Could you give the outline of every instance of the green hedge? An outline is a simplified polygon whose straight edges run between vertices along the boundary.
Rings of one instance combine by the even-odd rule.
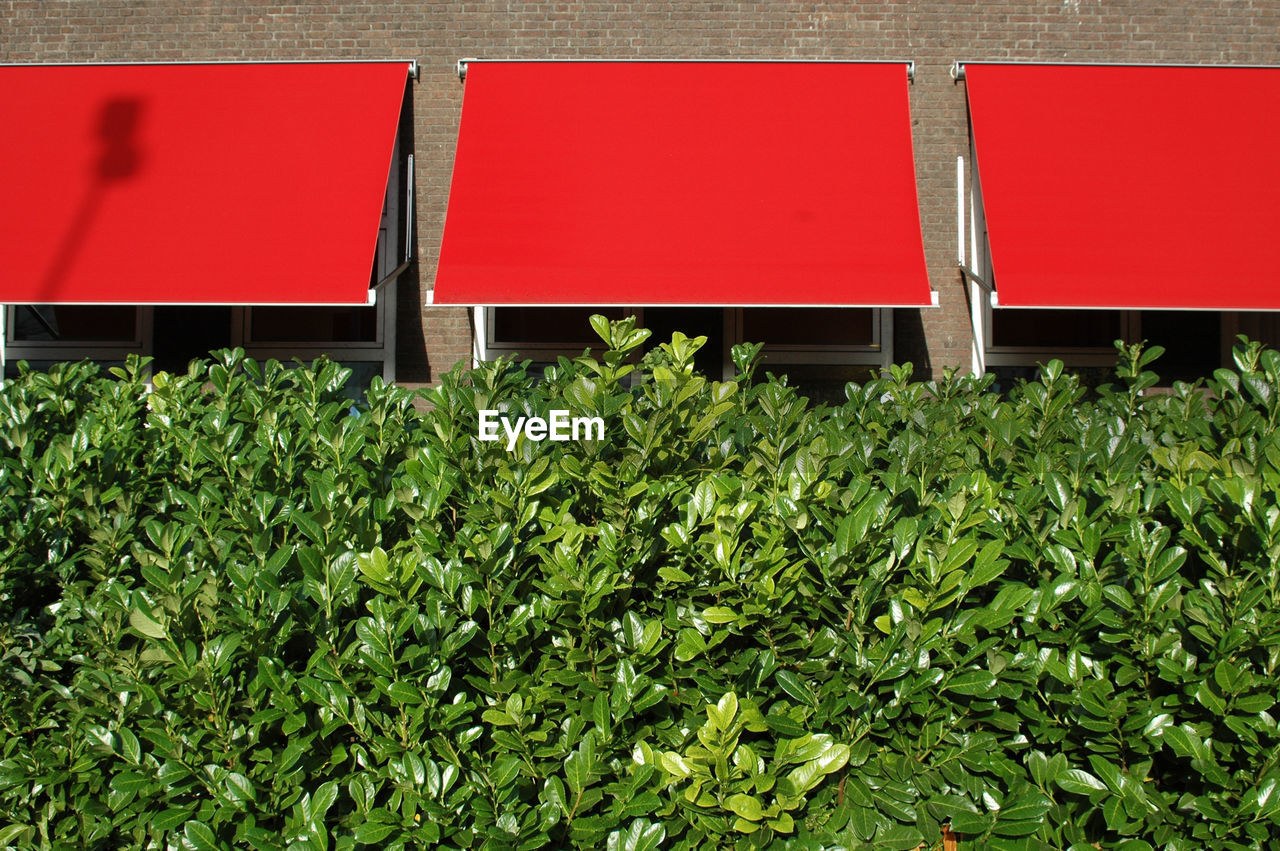
[[[597,322],[612,351],[530,375],[511,362],[448,375],[419,411],[410,392],[375,382],[359,406],[342,398],[343,370],[330,362],[292,370],[227,351],[181,375],[158,374],[149,394],[136,361],[108,376],[83,363],[23,374],[0,389],[0,846],[100,848],[898,848],[935,845],[946,822],[975,848],[1265,848],[1280,834],[1280,735],[1273,712],[1280,685],[1280,356],[1247,344],[1207,385],[1149,396],[1151,351],[1121,350],[1117,384],[1089,397],[1056,362],[1002,399],[983,378],[911,382],[909,367],[848,391],[843,406],[810,406],[783,382],[755,376],[752,348],[737,349],[738,381],[712,382],[691,372],[696,341],[677,335],[629,370],[646,332]],[[502,407],[533,414],[560,408],[605,418],[604,441],[479,442],[478,410]]]

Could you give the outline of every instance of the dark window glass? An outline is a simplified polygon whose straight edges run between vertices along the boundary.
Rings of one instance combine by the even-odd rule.
[[[253,307],[250,314],[250,339],[254,342],[377,342],[377,307]]]
[[[747,342],[783,345],[869,345],[873,343],[873,309],[867,308],[744,308],[742,312],[743,322],[743,340]]]
[[[762,359],[756,374],[762,378],[767,372],[779,376],[786,375],[788,385],[796,388],[798,393],[806,397],[813,403],[843,404],[846,400],[845,385],[850,382],[864,384],[879,377],[880,367],[868,364],[771,364],[766,354]]]
[[[1238,333],[1243,334],[1251,340],[1259,341],[1272,348],[1280,348],[1280,314],[1268,312],[1240,312],[1238,316]],[[1236,341],[1232,340],[1233,346]]]
[[[596,336],[589,323],[589,317],[594,314],[601,314],[613,320],[624,318],[624,309],[617,307],[498,307],[494,312],[493,339],[500,343],[590,344],[596,342]]]
[[[1161,377],[1161,384],[1170,384],[1175,381],[1192,381],[1197,378],[1210,376],[1221,364],[1221,313],[1213,311],[1147,311],[1141,313],[1141,337],[1149,344],[1165,347],[1164,355],[1148,367]]]
[[[132,305],[24,305],[16,305],[12,333],[14,341],[118,342],[130,342],[136,339],[137,333],[136,325],[137,309]]]
[[[992,330],[992,345],[1027,348],[1068,348],[1085,347],[1110,348],[1122,335],[1122,313],[1115,310],[1054,309],[997,309],[993,311]]]
[[[186,372],[190,360],[207,358],[210,352],[229,347],[231,334],[231,308],[227,306],[183,305],[155,306],[153,316],[153,352],[155,369],[170,372]]]
[[[651,307],[644,310],[644,326],[653,331],[646,344],[646,351],[651,350],[661,343],[669,342],[677,330],[690,338],[705,336],[708,341],[694,354],[694,367],[697,372],[718,381],[724,371],[724,309],[719,307]]]

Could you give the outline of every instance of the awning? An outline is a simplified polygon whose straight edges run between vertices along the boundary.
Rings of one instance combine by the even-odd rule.
[[[21,303],[282,304],[364,304],[369,302],[371,271],[410,62],[383,63],[0,66],[0,110],[7,128],[0,136],[0,301]]]
[[[927,305],[931,304],[920,228],[912,152],[907,63],[769,62],[470,62],[466,65],[466,90],[434,297],[434,304],[515,305]]]
[[[1280,310],[1280,159],[1275,155],[1280,132],[1280,69],[1201,67],[1051,66],[965,63],[963,68],[993,276],[999,306]]]

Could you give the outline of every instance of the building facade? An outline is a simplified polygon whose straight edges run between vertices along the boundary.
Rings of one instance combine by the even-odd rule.
[[[1111,339],[1147,339],[1167,345],[1173,378],[1204,374],[1223,363],[1236,332],[1275,343],[1280,327],[1266,310],[1155,310],[1146,305],[1081,310],[992,308],[988,282],[975,282],[957,261],[966,250],[971,273],[984,244],[968,234],[982,222],[958,181],[974,182],[967,82],[956,78],[956,61],[979,63],[1280,66],[1280,3],[1225,0],[1210,3],[1091,0],[1036,2],[633,2],[330,2],[263,4],[161,0],[3,0],[0,64],[416,61],[398,140],[412,155],[407,185],[393,185],[386,195],[411,244],[394,246],[380,270],[395,277],[393,296],[368,307],[128,305],[65,312],[59,325],[48,312],[9,305],[5,330],[10,357],[116,356],[120,339],[171,368],[198,351],[236,343],[264,355],[306,357],[325,350],[411,385],[431,383],[460,360],[517,352],[541,361],[590,341],[585,314],[633,312],[660,336],[678,330],[711,336],[705,368],[724,369],[728,345],[738,340],[765,342],[778,369],[820,381],[843,381],[886,359],[915,364],[918,377],[973,365],[1014,375],[1053,355],[1085,368],[1112,363]],[[724,303],[670,307],[617,297],[605,305],[539,307],[536,295],[521,305],[444,306],[433,299],[467,85],[459,81],[457,62],[469,56],[489,60],[697,60],[910,62],[914,72],[909,91],[910,137],[925,267],[936,306],[884,308],[855,304],[839,310]],[[1188,270],[1208,287],[1231,286],[1213,280],[1214,268]],[[345,168],[342,149],[323,162],[336,174]],[[295,144],[324,151],[328,139],[302,137]],[[41,180],[25,172],[5,179]],[[6,133],[18,131],[11,115]]]

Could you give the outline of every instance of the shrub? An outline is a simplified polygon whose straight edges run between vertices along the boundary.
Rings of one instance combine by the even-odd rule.
[[[943,823],[979,847],[1264,848],[1280,827],[1275,701],[1280,685],[1279,355],[1241,344],[1235,370],[1152,397],[1151,350],[1122,349],[1118,383],[1090,398],[1056,362],[1002,399],[968,376],[913,383],[908,366],[848,391],[844,405],[811,407],[781,380],[756,378],[751,347],[736,349],[737,381],[714,382],[692,372],[698,341],[678,335],[634,362],[647,332],[598,321],[608,352],[561,363],[537,377],[506,361],[448,374],[419,411],[410,392],[375,381],[357,407],[340,396],[346,373],[332,362],[291,369],[226,351],[180,375],[158,374],[146,393],[141,361],[104,375],[87,363],[23,373],[0,390],[0,726],[0,840],[19,847],[510,848],[911,848],[936,841]],[[605,419],[604,441],[479,441],[479,410],[535,415],[557,408]]]

